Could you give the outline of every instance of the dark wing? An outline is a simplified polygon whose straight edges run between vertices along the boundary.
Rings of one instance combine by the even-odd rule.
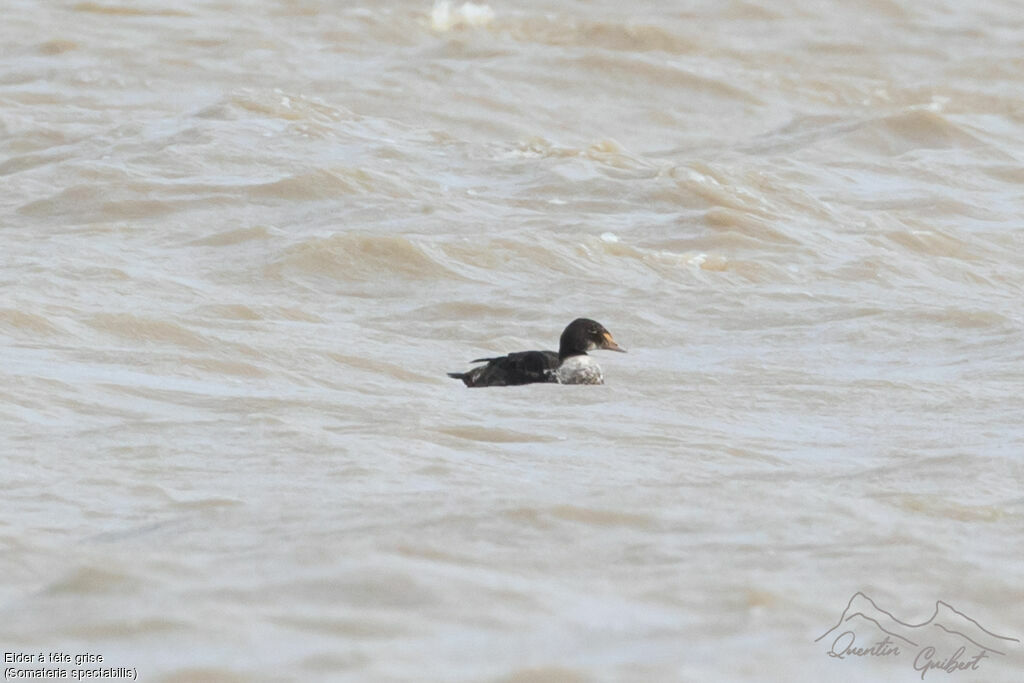
[[[557,381],[552,372],[559,366],[558,354],[552,351],[525,351],[494,358],[479,359],[472,361],[476,363],[483,362],[487,365],[476,368],[467,373],[462,373],[459,377],[468,387],[521,385],[532,383]]]

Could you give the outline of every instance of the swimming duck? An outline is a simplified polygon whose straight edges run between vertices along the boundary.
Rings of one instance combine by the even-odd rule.
[[[602,325],[591,319],[579,318],[568,325],[562,333],[558,352],[550,351],[527,351],[512,353],[502,357],[476,359],[471,363],[487,363],[464,373],[448,373],[449,377],[462,380],[467,387],[507,386],[535,383],[588,384],[604,384],[602,369],[587,354],[587,350],[602,349],[625,352]]]

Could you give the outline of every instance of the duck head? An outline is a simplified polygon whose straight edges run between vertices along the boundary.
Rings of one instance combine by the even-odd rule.
[[[599,323],[593,320],[585,318],[578,318],[568,325],[563,332],[560,339],[559,356],[563,359],[576,355],[586,355],[587,351],[598,349],[604,349],[622,352],[626,351],[617,344],[610,333]]]

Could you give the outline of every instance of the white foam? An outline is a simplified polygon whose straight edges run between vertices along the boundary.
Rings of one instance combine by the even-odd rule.
[[[474,27],[487,26],[494,18],[494,12],[488,5],[469,2],[465,2],[457,9],[453,9],[452,3],[447,0],[436,0],[431,12],[431,27],[437,31],[445,31],[461,27]]]
[[[692,169],[688,169],[687,176],[693,182],[704,184],[711,184],[718,185],[719,183],[715,179],[701,173]]]

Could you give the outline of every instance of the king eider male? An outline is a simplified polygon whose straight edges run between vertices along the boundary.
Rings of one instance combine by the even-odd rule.
[[[508,386],[535,383],[588,384],[604,384],[602,369],[587,354],[587,350],[602,349],[625,352],[602,325],[590,319],[578,318],[568,325],[561,335],[559,351],[525,351],[494,358],[482,358],[470,362],[487,364],[463,373],[447,373],[450,377],[462,380],[467,387]]]

